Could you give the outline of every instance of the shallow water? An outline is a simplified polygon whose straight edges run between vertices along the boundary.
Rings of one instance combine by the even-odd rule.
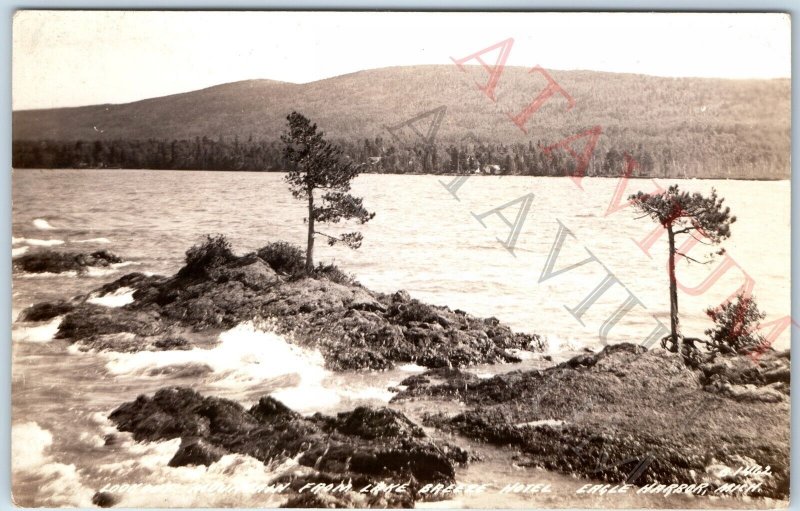
[[[635,220],[630,208],[605,215],[619,182],[611,179],[584,179],[582,192],[568,178],[474,177],[463,183],[456,199],[439,183],[452,177],[369,175],[360,177],[353,188],[378,215],[362,229],[366,241],[358,252],[318,245],[317,260],[334,261],[372,289],[389,292],[403,288],[422,300],[499,318],[516,329],[546,336],[557,361],[586,346],[600,347],[600,327],[631,293],[641,302],[610,329],[607,342],[642,341],[660,321],[668,323],[664,239],[658,239],[648,256],[635,244],[655,229],[649,220]],[[139,446],[122,434],[114,446],[105,446],[105,435],[114,431],[104,417],[119,404],[167,385],[186,385],[205,393],[236,399],[246,406],[269,392],[303,413],[342,411],[362,403],[385,404],[393,394],[388,389],[419,368],[407,367],[380,373],[329,373],[317,352],[294,347],[262,325],[245,324],[210,336],[208,349],[156,354],[87,353],[52,338],[59,321],[35,325],[13,325],[14,495],[24,505],[89,505],[92,493],[109,483],[170,483],[163,494],[125,493],[123,506],[268,506],[280,503],[282,497],[247,493],[196,494],[191,491],[198,484],[260,482],[294,466],[267,467],[245,456],[229,456],[208,468],[166,467],[177,446],[173,441]],[[304,241],[303,205],[292,199],[278,174],[201,172],[88,170],[20,170],[13,175],[13,246],[16,255],[44,248],[88,251],[106,247],[131,262],[83,275],[14,275],[13,314],[32,303],[81,294],[130,271],[171,274],[181,266],[183,252],[204,233],[226,233],[241,253],[275,240]],[[725,247],[736,266],[702,292],[680,293],[683,331],[697,336],[709,326],[702,309],[722,301],[744,282],[743,271],[752,278],[759,303],[773,321],[789,314],[790,203],[789,182],[680,181],[681,187],[706,192],[714,185],[739,218]],[[490,480],[501,487],[508,482],[552,482],[554,494],[457,496],[448,504],[456,507],[562,507],[691,507],[696,505],[688,496],[585,497],[574,492],[584,481],[544,472],[516,469],[506,452],[476,445],[486,452],[485,461],[459,470],[459,482]],[[484,216],[485,227],[474,217],[530,193],[535,194],[511,255],[498,239],[506,242],[510,230],[497,215]],[[567,238],[552,271],[557,272],[594,254],[597,260],[538,283],[559,229],[559,221],[575,235]],[[578,319],[567,308],[575,309],[610,270],[619,281]],[[679,277],[688,289],[702,283],[723,260],[708,265],[679,263]],[[707,499],[703,503],[723,507],[757,505],[743,500]],[[472,368],[480,376],[519,368],[516,364]],[[631,180],[625,194],[654,189],[651,180]],[[106,306],[120,306],[131,298],[123,292],[99,301]],[[426,409],[424,404],[408,404],[403,409],[416,418]],[[777,339],[775,347],[788,348],[788,330]],[[513,223],[517,204],[502,211]],[[530,359],[522,367],[541,367],[544,362]]]

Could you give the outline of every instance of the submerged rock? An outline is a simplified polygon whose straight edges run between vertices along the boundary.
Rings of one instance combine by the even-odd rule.
[[[454,416],[436,413],[426,415],[426,424],[498,445],[511,446],[521,453],[516,463],[617,483],[627,481],[635,484],[713,481],[706,468],[721,463],[736,470],[740,459],[751,458],[758,464],[772,467],[772,476],[764,481],[756,496],[785,498],[788,494],[789,397],[778,388],[783,382],[767,383],[767,375],[783,374],[781,359],[788,369],[788,355],[776,354],[754,361],[746,357],[716,362],[726,369],[692,370],[679,357],[663,350],[648,351],[632,344],[610,345],[597,354],[582,354],[555,367],[542,370],[513,372],[482,380],[466,377],[460,372],[438,374],[446,383],[437,384],[418,377],[396,399],[457,400],[466,403],[467,410]],[[747,482],[743,477],[731,482]]]
[[[191,349],[191,345],[189,341],[182,337],[169,337],[161,339],[154,342],[153,346],[160,350],[187,350]]]
[[[111,507],[119,503],[119,498],[113,494],[108,492],[102,492],[98,491],[93,495],[92,500],[92,504],[102,508],[106,508]]]
[[[142,396],[117,408],[109,417],[120,431],[131,432],[136,441],[152,441],[182,438],[181,446],[170,462],[170,466],[197,465],[210,465],[228,453],[239,453],[251,456],[266,463],[296,458],[300,465],[313,469],[319,475],[339,481],[351,479],[369,482],[387,480],[411,482],[409,491],[413,492],[421,485],[430,483],[453,484],[455,476],[452,448],[444,449],[426,437],[421,428],[395,409],[361,407],[332,417],[317,414],[307,419],[271,397],[262,397],[259,402],[247,411],[235,401],[213,397],[205,397],[190,389],[176,387],[158,390],[152,397]]]
[[[107,267],[114,263],[122,263],[123,259],[107,250],[99,250],[89,254],[62,252],[47,250],[42,250],[15,258],[12,263],[15,270],[30,273],[60,273],[70,271],[85,272],[88,267]]]
[[[244,321],[269,320],[280,334],[288,334],[298,344],[320,349],[328,367],[335,370],[392,368],[396,363],[414,363],[428,367],[448,368],[474,364],[519,361],[513,350],[541,350],[546,343],[536,335],[516,333],[495,318],[482,319],[444,307],[432,306],[411,298],[405,290],[389,295],[373,292],[350,280],[342,278],[336,267],[325,267],[310,276],[287,276],[279,274],[254,252],[238,258],[217,240],[204,251],[194,247],[190,252],[190,262],[173,277],[147,276],[140,273],[129,274],[72,301],[70,310],[63,303],[39,304],[22,312],[24,316],[45,317],[57,310],[66,315],[59,328],[58,337],[78,341],[98,349],[113,349],[104,336],[123,333],[133,334],[143,349],[188,349],[189,345],[167,340],[182,337],[183,333],[231,328]],[[123,288],[133,289],[133,301],[118,308],[88,303],[88,298],[114,293]],[[125,341],[125,352],[137,344]]]

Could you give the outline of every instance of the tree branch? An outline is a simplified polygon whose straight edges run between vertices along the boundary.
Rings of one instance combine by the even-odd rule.
[[[707,242],[703,241],[702,239],[698,238],[692,234],[690,234],[692,237],[702,244],[709,246],[711,246],[714,244]]]
[[[695,262],[699,264],[708,264],[712,262],[713,261],[707,261],[703,262],[693,258],[684,253],[680,252],[676,250],[675,253],[687,259],[688,260]]]
[[[326,237],[333,240],[341,241],[341,239],[318,231],[314,231],[314,234],[318,234]]]

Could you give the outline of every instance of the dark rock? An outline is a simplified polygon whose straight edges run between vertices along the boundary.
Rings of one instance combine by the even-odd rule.
[[[408,377],[401,381],[400,385],[403,385],[409,387],[414,387],[430,383],[430,379],[426,376],[422,374],[414,375]]]
[[[134,272],[126,275],[110,283],[105,284],[94,291],[93,294],[100,296],[113,293],[124,287],[133,289],[137,291],[150,288],[161,284],[167,280],[165,277],[156,275],[148,275],[138,272]],[[136,298],[136,292],[133,297]]]
[[[228,453],[225,450],[214,445],[210,444],[201,438],[186,437],[182,439],[180,447],[168,464],[170,467],[189,466],[196,466],[203,465],[208,466],[217,461],[224,455]]]
[[[122,444],[122,440],[121,440],[120,436],[114,433],[104,435],[104,446],[117,446]]]
[[[339,493],[314,493],[307,491],[301,494],[291,496],[281,508],[339,508],[362,509],[371,508],[375,509],[402,508],[408,509],[413,508],[416,496],[414,488],[401,492],[369,491],[362,493],[359,490],[371,485],[371,489],[375,487],[375,481],[371,477],[354,474],[346,480],[352,484],[353,490]],[[336,474],[317,473],[312,475],[298,476],[281,476],[275,482],[280,484],[289,483],[292,489],[297,490],[307,484],[322,484],[338,486],[343,480]]]
[[[43,250],[19,256],[13,260],[13,269],[29,273],[59,273],[70,271],[85,272],[88,267],[106,267],[113,263],[118,263],[124,261],[120,257],[106,250],[97,251],[90,254],[62,252]]]
[[[715,389],[729,388],[730,385],[739,386],[754,385],[759,387],[774,383],[785,383],[787,389],[790,382],[790,356],[788,351],[780,352],[771,350],[761,353],[758,357],[744,356],[717,355],[713,360],[700,366],[703,383]]]
[[[166,330],[156,310],[138,310],[126,308],[111,308],[93,304],[85,303],[76,307],[70,312],[66,314],[59,327],[56,337],[59,338],[77,340],[93,338],[107,334],[130,333],[141,336],[150,336],[158,334]]]
[[[154,346],[160,350],[187,350],[191,349],[191,345],[187,339],[180,337],[167,337],[169,338],[160,339],[154,342]]]
[[[398,411],[364,407],[332,417],[318,414],[310,418],[304,418],[270,397],[264,397],[248,411],[233,401],[212,397],[204,397],[188,388],[166,388],[158,391],[151,397],[142,396],[117,408],[109,417],[120,431],[131,432],[136,441],[151,441],[182,438],[181,447],[169,465],[176,466],[190,464],[210,464],[226,453],[241,453],[269,463],[295,457],[300,464],[339,480],[359,479],[373,482],[381,480],[412,481],[414,488],[430,483],[452,484],[455,480],[454,457],[463,458],[463,452],[454,453],[450,446],[445,450],[424,435],[421,429]]]
[[[263,290],[268,288],[275,284],[280,280],[276,272],[265,262],[253,254],[242,258],[234,263],[220,269],[217,278],[218,282],[223,282],[230,280],[241,282],[247,288],[254,290]]]
[[[423,430],[399,412],[388,408],[373,409],[361,406],[351,412],[339,413],[336,428],[344,434],[359,436],[366,439],[385,438],[391,438],[403,436],[421,438],[425,436]]]
[[[97,262],[101,261],[105,261],[106,265],[114,263],[119,263],[123,262],[123,259],[117,255],[107,250],[103,249],[94,252],[90,254],[89,258],[93,259]]]
[[[106,508],[111,507],[119,503],[119,497],[116,496],[108,492],[98,492],[93,495],[92,500],[92,504],[102,508]]]
[[[335,370],[370,369],[388,369],[399,363],[415,363],[429,367],[456,367],[484,363],[520,361],[509,349],[540,351],[545,343],[539,336],[516,333],[495,318],[485,320],[420,302],[401,290],[391,296],[375,293],[347,279],[331,278],[337,270],[332,267],[305,277],[300,274],[284,278],[254,252],[240,257],[233,254],[224,239],[212,236],[204,245],[193,247],[187,254],[187,265],[171,278],[131,273],[76,299],[76,306],[71,310],[62,305],[40,305],[29,313],[41,318],[63,309],[66,313],[57,337],[83,342],[87,348],[132,350],[138,349],[181,349],[188,346],[174,340],[182,332],[197,332],[231,328],[244,321],[271,319],[279,333],[290,334],[296,343],[320,349],[328,367]],[[133,302],[121,307],[111,308],[87,303],[87,298],[115,292],[123,287],[134,289]],[[96,252],[86,257],[114,261],[113,254]],[[107,337],[123,333],[132,334],[133,338]]]
[[[709,476],[705,470],[712,462],[739,467],[742,459],[757,459],[758,465],[771,466],[773,475],[765,480],[758,495],[784,499],[788,494],[789,399],[782,393],[786,382],[740,383],[743,381],[761,382],[766,368],[777,373],[789,357],[776,354],[756,363],[748,357],[725,358],[699,370],[688,367],[681,356],[662,350],[649,351],[633,344],[610,345],[595,355],[583,354],[554,367],[537,371],[518,371],[475,382],[458,382],[454,373],[441,384],[425,386],[400,394],[394,399],[412,399],[419,394],[426,399],[458,399],[466,404],[467,410],[456,415],[430,414],[424,419],[428,425],[502,446],[510,446],[520,453],[519,466],[534,466],[610,482],[626,481],[635,465],[649,455],[650,463],[634,483],[640,486],[657,481],[693,481]]]
[[[398,393],[391,401],[395,402],[416,397],[427,397],[457,399],[472,386],[484,381],[475,375],[457,368],[439,368],[427,371],[420,375],[415,375],[405,379],[400,383],[407,386],[406,390]],[[435,386],[434,381],[442,383]]]
[[[394,293],[392,297],[392,301],[397,302],[406,303],[404,302],[408,302],[412,299],[411,298],[409,294],[406,290],[399,290]]]
[[[164,376],[172,378],[201,378],[214,372],[213,368],[206,364],[197,362],[162,366],[149,369],[146,374],[151,377],[160,376]],[[121,351],[117,346],[113,351]]]
[[[293,411],[279,401],[269,396],[260,398],[259,402],[248,410],[250,414],[260,421],[271,421],[276,417],[281,416],[293,418],[300,418],[299,414]]]
[[[44,302],[36,304],[25,309],[18,316],[18,321],[32,321],[36,322],[49,320],[57,316],[63,315],[71,311],[75,308],[75,304],[62,300],[54,302]]]
[[[484,323],[489,326],[498,326],[500,322],[497,318],[494,317],[484,318]]]

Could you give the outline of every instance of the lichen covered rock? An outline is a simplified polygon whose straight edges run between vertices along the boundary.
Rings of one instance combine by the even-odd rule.
[[[455,415],[432,413],[425,417],[428,425],[502,446],[510,446],[520,453],[515,461],[518,465],[536,466],[614,483],[628,480],[638,485],[656,482],[693,482],[706,477],[708,467],[719,464],[735,469],[741,459],[748,458],[772,469],[772,476],[764,481],[757,495],[784,499],[788,494],[789,397],[778,387],[785,382],[767,382],[782,373],[780,360],[788,361],[788,355],[774,354],[757,362],[745,357],[717,362],[725,368],[695,370],[686,366],[681,357],[662,350],[649,351],[633,344],[610,345],[597,354],[582,354],[557,366],[542,370],[513,372],[486,379],[473,378],[459,371],[435,375],[448,381],[435,385],[427,375],[416,376],[405,391],[393,398],[397,401],[412,399],[455,400],[466,403],[467,409]]]
[[[513,350],[543,350],[545,342],[536,335],[516,333],[495,318],[477,318],[460,311],[429,305],[411,298],[404,290],[390,295],[373,292],[356,283],[326,276],[337,274],[331,270],[317,272],[310,276],[282,276],[254,252],[240,257],[231,254],[225,246],[215,246],[187,255],[187,265],[172,277],[150,276],[139,273],[129,274],[71,301],[36,305],[22,312],[22,317],[44,319],[57,314],[65,314],[57,336],[97,349],[114,349],[114,342],[121,339],[110,335],[133,334],[135,341],[125,338],[118,350],[153,349],[188,349],[190,345],[171,341],[177,338],[188,338],[187,333],[227,329],[246,321],[269,320],[277,331],[299,344],[320,349],[328,367],[335,370],[392,368],[396,363],[415,363],[423,366],[446,368],[475,364],[519,361]],[[119,307],[108,307],[89,302],[89,298],[105,296],[124,288],[133,290],[133,302]]]

